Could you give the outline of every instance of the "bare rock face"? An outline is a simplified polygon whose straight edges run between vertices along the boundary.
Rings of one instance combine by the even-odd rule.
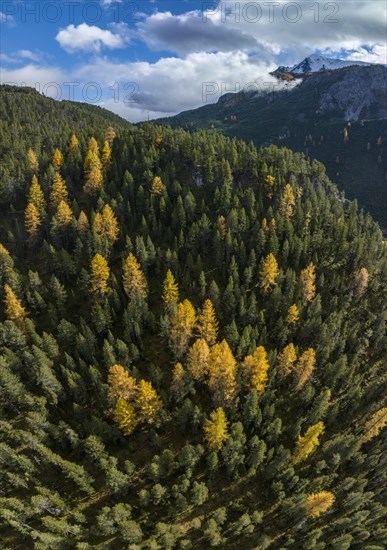
[[[342,71],[342,78],[338,81],[332,84],[328,89],[323,92],[321,96],[319,109],[320,113],[327,113],[331,111],[340,111],[344,113],[344,117],[346,121],[354,121],[364,118],[383,118],[387,116],[387,68],[381,65],[380,66],[364,67],[358,67]]]

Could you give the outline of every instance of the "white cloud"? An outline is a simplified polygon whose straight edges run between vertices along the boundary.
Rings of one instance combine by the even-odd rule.
[[[161,59],[154,63],[143,62],[113,63],[105,58],[97,58],[92,62],[77,69],[75,77],[82,81],[95,80],[107,91],[111,87],[120,92],[117,103],[112,102],[113,92],[107,102],[111,109],[132,121],[146,120],[149,112],[151,118],[170,115],[183,110],[201,106],[207,103],[217,101],[222,93],[242,90],[250,84],[250,88],[265,90],[279,83],[267,73],[275,66],[259,62],[256,58],[252,58],[245,52],[239,52],[197,53],[190,54],[183,58],[169,57]],[[128,102],[123,100],[128,96]],[[129,85],[126,92],[125,85]]]
[[[2,11],[0,11],[0,24],[7,24],[10,26],[14,26],[15,22],[15,20],[13,16],[9,14]]]
[[[362,47],[355,52],[348,56],[348,59],[352,60],[368,62],[373,63],[378,63],[387,64],[387,47],[386,43],[382,44],[376,44],[370,48],[366,48]]]
[[[68,81],[68,76],[62,69],[55,67],[46,67],[33,64],[27,64],[29,65],[15,69],[10,69],[2,68],[1,73],[1,84],[6,84],[22,86],[29,86],[35,88],[46,95],[59,99],[63,93],[64,88],[63,83]]]
[[[292,64],[316,51],[329,49],[333,51],[359,49],[365,45],[372,45],[385,42],[386,7],[384,1],[372,2],[361,0],[340,0],[330,3],[307,1],[294,3],[283,0],[275,2],[252,2],[248,0],[239,0],[238,2],[220,1],[217,7],[202,14],[198,11],[188,11],[184,14],[174,15],[167,11],[150,15],[137,24],[139,35],[146,44],[154,49],[165,50],[184,55],[191,52],[208,51],[255,50],[266,59],[273,54],[282,54],[281,62]]]
[[[90,26],[85,23],[76,26],[72,24],[63,29],[57,34],[56,39],[64,50],[70,53],[74,53],[80,51],[85,51],[98,53],[103,46],[110,49],[123,48],[127,42],[122,32],[114,33],[109,30],[105,30],[95,26]]]

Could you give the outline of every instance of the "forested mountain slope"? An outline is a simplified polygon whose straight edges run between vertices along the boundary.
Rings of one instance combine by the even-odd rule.
[[[2,549],[169,549],[208,548],[382,550],[387,544],[384,524],[386,389],[384,309],[386,294],[386,248],[380,231],[370,217],[358,212],[356,204],[343,201],[320,163],[306,161],[303,155],[271,146],[259,152],[251,145],[228,139],[213,131],[192,133],[151,125],[102,128],[98,116],[82,129],[55,108],[54,142],[44,148],[19,125],[19,185],[10,195],[3,211],[0,251],[1,304],[0,323],[0,536]],[[16,100],[9,101],[8,120],[22,120]]]
[[[130,125],[127,121],[107,110],[90,104],[67,101],[56,101],[40,94],[35,89],[4,85],[0,85],[0,203],[8,204],[15,192],[23,184],[27,166],[27,150],[31,147],[36,151],[42,162],[48,163],[54,147],[65,148],[70,132],[75,132],[83,148],[86,146],[91,134],[95,135],[96,139],[102,140],[106,130],[109,126],[114,126],[117,131]]]
[[[387,68],[380,65],[373,65],[330,70],[304,76],[297,86],[292,85],[280,91],[261,94],[262,87],[251,85],[247,92],[224,94],[216,104],[208,104],[166,119],[160,119],[160,123],[193,131],[202,128],[215,128],[229,136],[254,142],[257,147],[274,144],[288,147],[295,151],[303,152],[310,158],[323,162],[329,176],[350,200],[357,199],[360,205],[373,215],[383,229],[387,230],[386,213],[387,151]],[[295,74],[288,77],[294,80]]]

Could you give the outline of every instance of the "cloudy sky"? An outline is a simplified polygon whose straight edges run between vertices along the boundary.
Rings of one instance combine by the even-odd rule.
[[[261,89],[273,89],[276,81],[268,74],[279,65],[293,65],[312,53],[322,53],[327,56],[386,64],[386,35],[387,17],[385,0],[298,1],[274,0],[251,1],[143,0],[95,0],[33,1],[0,1],[0,26],[1,82],[33,86],[55,99],[73,99],[101,105],[134,122],[169,115],[218,100],[222,93],[239,90],[256,85]]]

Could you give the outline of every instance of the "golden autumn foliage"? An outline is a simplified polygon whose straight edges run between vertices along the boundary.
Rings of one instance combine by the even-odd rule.
[[[83,240],[86,236],[89,229],[89,222],[87,216],[83,210],[79,213],[79,217],[77,221],[77,232]]]
[[[273,254],[271,253],[264,259],[261,271],[259,275],[259,285],[261,289],[266,294],[271,288],[276,285],[276,280],[279,274],[279,270],[277,261]]]
[[[194,308],[190,301],[187,299],[177,305],[171,316],[169,331],[169,338],[171,347],[175,354],[179,355],[185,352],[188,346],[189,341],[193,334],[196,323],[196,313]]]
[[[62,177],[59,172],[56,172],[54,178],[53,184],[51,190],[50,196],[51,204],[56,209],[61,201],[68,202],[68,191],[65,183]]]
[[[8,276],[12,272],[14,263],[10,255],[8,250],[0,243],[0,276]]]
[[[103,187],[103,183],[102,164],[99,155],[99,149],[97,141],[92,137],[89,142],[88,151],[84,163],[85,180],[86,180],[85,184],[83,188],[87,194],[94,195],[101,191]]]
[[[292,324],[296,323],[299,319],[299,312],[298,308],[296,304],[294,304],[290,306],[288,310],[287,320],[288,324]]]
[[[227,234],[227,225],[225,217],[222,214],[220,217],[219,215],[217,222],[220,235],[222,239],[223,240],[224,240]]]
[[[170,389],[172,397],[178,402],[182,400],[186,392],[185,375],[185,371],[181,363],[177,363],[174,367],[172,375],[172,379]]]
[[[103,177],[101,169],[96,166],[94,166],[88,173],[86,178],[86,182],[83,188],[85,192],[90,195],[94,195],[101,191],[103,187]]]
[[[24,321],[27,315],[25,310],[22,305],[21,301],[16,295],[12,288],[8,284],[4,284],[4,289],[5,297],[4,295],[5,310],[6,316],[16,324],[21,329],[24,325]]]
[[[113,418],[125,435],[130,435],[134,431],[138,424],[138,421],[136,411],[132,404],[131,404],[124,399],[123,398],[119,398],[114,409]]]
[[[279,372],[281,376],[285,376],[289,375],[292,370],[293,370],[294,364],[297,359],[296,351],[292,342],[286,346],[282,352],[278,357],[278,366]]]
[[[140,414],[143,419],[149,424],[153,424],[159,416],[161,412],[163,407],[162,402],[155,389],[153,388],[151,383],[141,379],[137,387],[137,395],[136,402],[139,408]]]
[[[108,141],[105,141],[104,144],[102,151],[102,159],[101,157],[103,167],[106,168],[110,166],[112,158],[112,155],[111,148]]]
[[[111,246],[117,241],[119,233],[119,227],[117,219],[111,207],[106,203],[103,208],[101,213],[97,213],[94,220],[93,227],[94,231],[99,235],[107,239],[107,240]]]
[[[324,432],[325,428],[323,421],[318,423],[308,428],[304,436],[299,436],[298,439],[295,451],[293,455],[293,463],[298,464],[304,461],[313,451],[319,444],[319,436]]]
[[[69,152],[74,152],[79,146],[79,141],[76,135],[74,134],[71,135],[69,146]]]
[[[110,147],[112,146],[115,136],[116,138],[116,133],[113,127],[109,126],[106,131],[105,134],[105,140],[109,143]]]
[[[197,339],[194,343],[190,349],[188,355],[187,364],[187,368],[190,373],[195,380],[202,380],[205,376],[207,374],[208,360],[210,349],[207,343],[204,339]]]
[[[38,233],[39,227],[41,224],[41,219],[39,211],[35,205],[31,202],[29,202],[25,210],[25,224],[26,230],[30,239],[35,239]]]
[[[28,202],[33,204],[37,208],[40,213],[46,207],[46,203],[44,195],[42,190],[38,182],[36,175],[32,177],[31,187],[30,185],[28,196]]]
[[[70,225],[73,219],[73,216],[72,211],[68,204],[64,201],[62,200],[58,205],[57,210],[55,216],[57,220],[59,227],[64,228]]]
[[[147,295],[147,282],[144,273],[142,272],[140,264],[132,253],[130,253],[125,261],[123,271],[123,286],[126,293],[131,300],[138,300],[145,299]]]
[[[109,400],[113,402],[120,398],[127,400],[133,399],[135,395],[137,385],[136,380],[128,374],[128,372],[121,365],[117,364],[110,367],[108,377],[109,388],[108,393]]]
[[[268,198],[271,199],[273,196],[273,188],[275,184],[275,179],[273,176],[269,175],[265,177],[265,183],[266,185]]]
[[[159,176],[155,176],[152,182],[150,191],[152,195],[157,196],[161,196],[165,190],[165,186],[162,180]]]
[[[308,348],[300,357],[294,369],[294,371],[296,378],[296,391],[300,391],[304,386],[311,376],[314,369],[316,361],[315,352],[313,348]]]
[[[33,149],[30,148],[27,153],[27,158],[30,168],[33,172],[38,173],[39,171],[39,164],[37,156]]]
[[[197,323],[197,329],[199,334],[210,346],[214,344],[217,338],[219,325],[217,320],[216,313],[212,302],[209,298],[205,302]]]
[[[301,271],[301,275],[300,277],[303,297],[304,301],[309,301],[313,300],[316,291],[315,282],[316,278],[315,267],[312,261],[305,269]]]
[[[204,432],[206,441],[209,448],[214,451],[217,451],[221,449],[225,441],[229,438],[227,418],[223,409],[220,407],[211,413],[209,419],[206,419],[204,426]]]
[[[208,360],[208,368],[209,378],[208,385],[213,394],[214,403],[218,406],[226,406],[230,404],[234,397],[236,392],[236,361],[230,348],[226,340],[224,340],[220,343],[215,345],[211,348]]]
[[[288,183],[285,187],[284,193],[281,198],[280,207],[280,212],[285,220],[290,220],[293,215],[294,211],[295,201],[295,196],[292,188]]]
[[[265,391],[268,379],[268,371],[270,366],[267,360],[267,354],[265,348],[262,346],[258,346],[252,355],[246,356],[242,364],[242,375],[246,384],[251,388],[256,389],[257,393],[261,394]]]
[[[365,424],[363,432],[363,440],[366,442],[372,440],[374,437],[378,436],[382,429],[386,426],[387,422],[387,407],[384,407],[373,414],[369,420]]]
[[[61,167],[63,163],[63,156],[61,152],[57,147],[54,152],[52,160],[52,164],[55,170],[58,171]]]
[[[179,293],[178,286],[172,273],[169,269],[164,280],[163,285],[162,299],[166,307],[168,308],[172,306],[178,302],[179,297]]]
[[[355,287],[354,296],[356,301],[360,300],[366,291],[368,287],[369,278],[369,274],[368,270],[364,267],[362,267],[355,275]]]
[[[335,497],[332,492],[324,491],[319,492],[308,495],[306,499],[305,506],[306,515],[313,518],[318,517],[332,507],[335,501]]]
[[[92,260],[91,264],[90,283],[90,289],[92,293],[98,298],[102,297],[107,294],[108,290],[108,281],[110,274],[110,270],[107,262],[105,258],[101,255],[97,253]]]

